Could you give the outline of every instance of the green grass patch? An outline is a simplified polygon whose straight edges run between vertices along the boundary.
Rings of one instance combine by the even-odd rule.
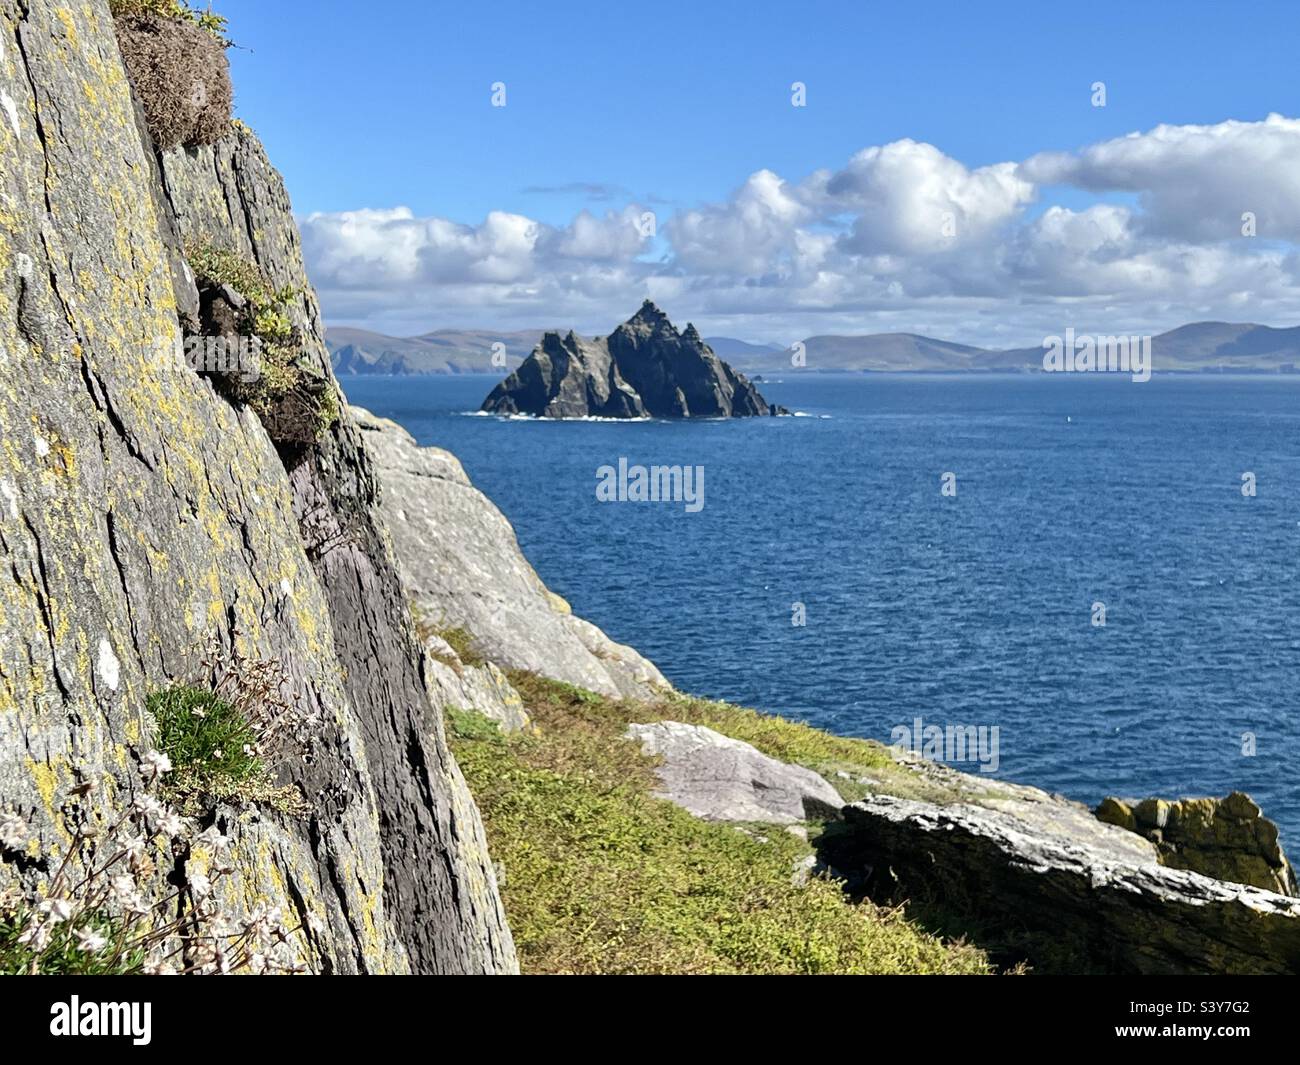
[[[722,702],[673,693],[652,704],[606,700],[597,695],[531,673],[510,673],[510,679],[530,709],[533,703],[566,714],[576,699],[601,708],[595,712],[621,733],[627,724],[669,720],[704,726],[750,745],[780,761],[802,765],[823,775],[849,803],[874,793],[935,802],[950,801],[957,797],[895,761],[885,746],[877,741],[836,736],[797,721]]]
[[[0,976],[25,975],[33,971],[52,976],[134,975],[142,972],[146,954],[140,949],[116,949],[91,953],[82,948],[76,932],[100,934],[109,944],[120,945],[127,934],[123,920],[102,915],[81,918],[75,928],[68,922],[51,929],[49,941],[37,949],[19,939],[34,917],[28,910],[20,909],[7,914],[0,913]]]
[[[525,973],[727,973],[760,974],[986,973],[991,969],[983,952],[964,944],[945,942],[909,923],[902,911],[850,902],[836,883],[818,877],[796,884],[795,865],[812,852],[808,844],[780,827],[739,826],[701,821],[654,795],[654,763],[622,736],[628,722],[669,718],[705,724],[793,762],[839,761],[873,766],[887,754],[859,741],[841,741],[804,726],[714,703],[673,698],[653,708],[604,698],[579,688],[519,672],[510,675],[537,730],[507,735],[472,711],[449,713],[449,738],[485,820],[491,851],[505,869],[503,899]]]
[[[170,758],[172,769],[160,783],[160,794],[191,816],[217,802],[249,804],[263,803],[292,816],[306,812],[299,790],[292,786],[276,786],[258,751],[258,736],[250,721],[231,704],[211,691],[188,685],[179,685],[150,694],[145,702],[157,725],[156,747]]]
[[[449,707],[443,710],[449,732],[460,740],[475,742],[494,742],[503,737],[498,724],[485,716],[473,710],[465,710],[454,707]]]

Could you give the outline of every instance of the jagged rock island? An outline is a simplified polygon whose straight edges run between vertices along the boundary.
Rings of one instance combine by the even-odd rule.
[[[492,391],[482,406],[483,411],[501,414],[527,414],[551,418],[733,417],[789,414],[787,410],[767,402],[749,380],[717,356],[690,323],[681,334],[655,304],[647,299],[638,312],[606,338],[586,339],[571,331],[562,338],[558,331],[546,333],[527,360]]]

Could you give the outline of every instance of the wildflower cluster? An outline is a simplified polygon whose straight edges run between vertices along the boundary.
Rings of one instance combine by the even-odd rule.
[[[203,830],[157,796],[172,768],[165,752],[149,752],[142,761],[145,789],[113,823],[101,829],[85,805],[72,806],[73,836],[63,853],[47,856],[54,873],[37,894],[12,887],[0,894],[0,975],[151,975],[254,973],[294,973],[306,971],[294,938],[299,929],[287,929],[278,909],[263,906],[236,920],[222,914],[217,891],[223,878],[231,874],[230,841],[215,824]],[[13,811],[0,811],[0,852],[29,855],[41,852],[25,821]]]

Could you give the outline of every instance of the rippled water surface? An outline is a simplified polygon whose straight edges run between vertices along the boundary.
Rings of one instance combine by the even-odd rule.
[[[1000,775],[1094,802],[1105,794],[1170,796],[1248,790],[1280,824],[1293,850],[1300,842],[1300,378],[1158,377],[1143,385],[1108,377],[834,376],[788,378],[760,385],[768,398],[808,417],[677,423],[542,422],[469,416],[495,382],[483,377],[344,379],[349,399],[404,424],[422,443],[448,447],[514,524],[524,550],[544,580],[583,616],[650,656],[680,688],[800,718],[844,734],[888,739],[893,726],[913,722],[999,726]],[[696,514],[679,505],[597,502],[596,469],[622,457],[631,463],[703,465],[706,506]],[[943,473],[956,474],[956,498],[940,495]],[[1257,477],[1257,497],[1242,497],[1242,473]],[[806,604],[807,625],[791,625],[795,602]],[[1105,603],[1106,626],[1092,625],[1094,602]],[[1244,733],[1255,735],[1256,756],[1242,755]]]

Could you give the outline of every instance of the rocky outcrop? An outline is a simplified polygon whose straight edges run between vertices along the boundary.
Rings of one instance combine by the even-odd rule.
[[[766,402],[751,382],[715,355],[691,324],[680,334],[661,310],[648,300],[636,314],[606,338],[589,340],[570,333],[547,332],[527,360],[489,394],[481,409],[498,414],[527,414],[551,418],[734,417],[789,413]]]
[[[435,634],[430,634],[424,643],[427,654],[426,676],[435,702],[444,707],[475,711],[493,721],[505,732],[519,731],[529,727],[530,720],[520,695],[500,668],[491,662],[485,661],[480,664],[466,664],[451,645]]]
[[[844,802],[834,788],[820,775],[804,767],[784,763],[762,753],[749,744],[722,735],[706,727],[671,721],[661,721],[648,724],[631,724],[626,735],[640,744],[643,753],[660,759],[656,771],[660,784],[657,796],[671,801],[705,820],[786,824],[837,817]]]
[[[110,821],[141,788],[140,759],[150,745],[146,695],[192,674],[194,652],[210,640],[280,664],[300,701],[324,721],[311,763],[278,765],[281,781],[298,785],[311,811],[301,818],[258,807],[218,808],[211,816],[232,839],[234,872],[221,881],[221,906],[235,921],[258,905],[273,905],[305,926],[304,962],[322,972],[500,972],[516,967],[477,813],[445,744],[379,507],[379,485],[355,424],[346,415],[288,471],[255,415],[221,398],[178,358],[181,316],[193,319],[198,297],[183,266],[180,241],[212,236],[250,256],[277,284],[296,288],[292,315],[304,341],[303,358],[329,379],[316,298],[307,284],[286,191],[252,134],[238,125],[215,147],[168,153],[158,162],[138,120],[104,0],[58,8],[51,0],[0,1],[0,341],[0,573],[0,803],[30,823],[37,839],[24,854],[0,854],[0,881],[38,890],[67,834],[69,804],[76,802]]]
[[[606,695],[651,698],[669,686],[657,668],[634,650],[611,641],[599,628],[573,615],[564,599],[549,591],[523,555],[509,521],[469,480],[457,458],[439,448],[419,447],[409,433],[395,423],[354,407],[351,413],[362,431],[385,490],[380,504],[391,532],[406,590],[420,616],[434,629],[462,629],[472,637],[475,652],[504,668],[528,670]]]
[[[1295,872],[1281,849],[1277,825],[1263,816],[1261,808],[1245,793],[1234,792],[1223,798],[1192,798],[1173,801],[1151,798],[1136,802],[1107,797],[1097,808],[1096,815],[1102,821],[1142,835],[1156,846],[1161,863],[1172,868],[1195,871],[1215,878],[1248,885],[1291,896],[1297,895]]]
[[[1227,973],[1300,973],[1300,899],[1160,865],[1155,845],[1135,833],[1098,821],[1085,806],[1030,788],[971,778],[936,765],[923,769],[930,786],[943,789],[947,799],[941,803],[879,794],[844,808],[845,822],[824,834],[818,845],[822,860],[848,878],[850,889],[886,903],[908,901],[910,914],[949,932],[962,932],[1000,952],[1005,962],[1027,959],[1037,971],[1126,974]]]

